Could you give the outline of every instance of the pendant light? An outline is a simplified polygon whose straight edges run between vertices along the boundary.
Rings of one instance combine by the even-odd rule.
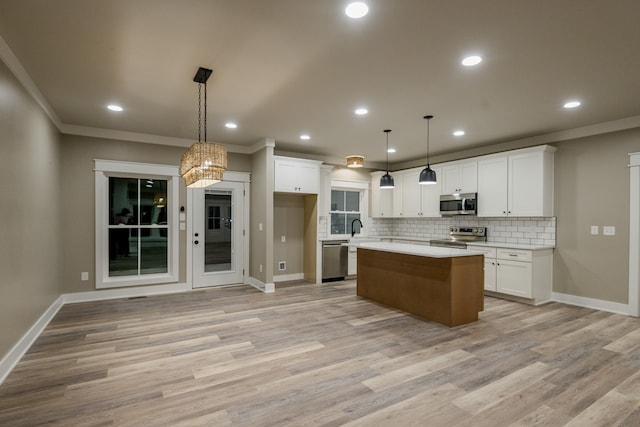
[[[389,129],[383,130],[386,134],[386,173],[380,179],[380,189],[394,189],[394,181],[393,177],[389,173],[388,150],[388,143],[389,133],[392,131]]]
[[[213,70],[200,67],[197,72],[193,80],[198,84],[198,142],[193,144],[181,157],[180,166],[180,175],[184,178],[186,186],[190,188],[203,188],[217,183],[222,181],[224,172],[227,168],[227,151],[225,146],[221,144],[207,142],[206,126],[207,114],[207,90],[206,83]],[[204,122],[201,127],[202,88],[204,85]],[[201,130],[204,129],[204,140],[201,139]]]
[[[427,167],[421,171],[419,178],[419,184],[424,185],[431,185],[437,183],[436,176],[436,172],[430,168],[429,159],[429,124],[430,120],[435,116],[431,115],[427,115],[422,118],[427,119]]]

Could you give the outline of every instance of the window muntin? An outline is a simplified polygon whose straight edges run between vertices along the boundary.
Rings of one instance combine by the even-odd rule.
[[[360,204],[361,198],[361,191],[356,191],[332,189],[331,194],[331,203],[330,224],[331,235],[350,235],[352,231],[351,224],[356,219],[361,220]],[[359,225],[355,225],[356,232],[360,230]]]
[[[168,272],[168,252],[167,195],[167,180],[162,179],[109,177],[109,188],[108,192],[109,206],[109,261],[108,276],[135,276],[147,274],[159,274]]]

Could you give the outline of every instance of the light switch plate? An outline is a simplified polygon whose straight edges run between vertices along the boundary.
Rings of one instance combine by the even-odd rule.
[[[185,221],[186,219],[186,214],[184,213],[180,213],[179,216],[179,220],[181,221]]]
[[[180,222],[179,225],[179,230],[182,231],[186,230],[186,223],[184,222]]]
[[[603,226],[603,235],[612,236],[616,235],[615,234],[615,226]]]
[[[281,241],[282,243],[286,243],[286,236],[284,235],[281,236]]]
[[[81,279],[82,281],[86,281],[89,280],[88,272],[81,272]]]
[[[591,227],[591,235],[598,235],[599,233],[599,226],[595,225],[594,225],[592,226]]]

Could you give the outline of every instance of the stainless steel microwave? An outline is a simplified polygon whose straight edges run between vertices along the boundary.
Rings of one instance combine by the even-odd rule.
[[[461,193],[457,194],[440,195],[440,213],[442,216],[463,215],[476,215],[477,211],[477,193]]]

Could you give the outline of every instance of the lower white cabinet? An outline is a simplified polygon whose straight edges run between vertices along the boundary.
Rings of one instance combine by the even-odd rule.
[[[553,249],[544,249],[536,250],[499,248],[484,246],[477,246],[469,245],[468,249],[483,252],[485,257],[484,284],[485,290],[527,299],[534,304],[544,303],[551,299],[553,275]]]
[[[355,248],[349,248],[348,257],[348,270],[347,272],[348,276],[352,276],[357,275],[357,249]]]

